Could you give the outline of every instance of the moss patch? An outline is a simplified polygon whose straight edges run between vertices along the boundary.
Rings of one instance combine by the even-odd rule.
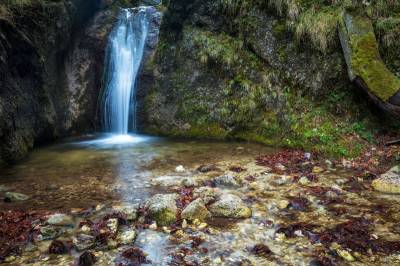
[[[380,57],[378,47],[372,25],[369,19],[358,16],[352,16],[350,22],[346,24],[347,32],[349,40],[351,52],[350,58],[351,58],[350,64],[354,75],[361,77],[371,92],[383,101],[387,101],[391,97],[400,89],[400,80],[392,73],[388,69],[382,61]],[[345,19],[350,19],[349,17]]]

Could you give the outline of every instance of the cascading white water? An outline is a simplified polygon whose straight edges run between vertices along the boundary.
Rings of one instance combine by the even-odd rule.
[[[130,136],[127,135],[130,129],[136,130],[136,114],[135,85],[137,76],[144,53],[144,49],[148,32],[150,18],[147,11],[148,7],[139,7],[130,9],[123,9],[119,17],[118,23],[109,37],[108,51],[106,57],[105,88],[103,114],[105,131],[122,136],[118,136],[122,141]],[[130,120],[132,124],[129,126]]]

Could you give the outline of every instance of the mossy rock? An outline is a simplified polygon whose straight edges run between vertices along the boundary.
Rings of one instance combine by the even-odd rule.
[[[357,78],[362,80],[365,85],[367,90],[383,102],[387,102],[400,91],[400,81],[386,66],[382,60],[379,53],[378,44],[376,39],[372,22],[369,18],[347,12],[344,12],[340,24],[339,29],[340,37],[351,81],[355,81]]]
[[[167,226],[171,225],[177,221],[176,215],[177,211],[176,200],[179,196],[176,194],[157,194],[151,198],[147,201],[145,207],[147,211],[148,216],[152,219],[156,221],[159,226]]]

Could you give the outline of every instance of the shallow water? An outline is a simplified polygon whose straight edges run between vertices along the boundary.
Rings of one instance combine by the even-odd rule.
[[[197,165],[213,163],[222,160],[244,160],[273,151],[273,149],[257,144],[232,142],[191,141],[175,139],[169,139],[137,135],[131,139],[111,138],[106,135],[93,138],[77,139],[70,139],[60,143],[36,149],[24,161],[13,167],[0,170],[0,184],[6,187],[8,191],[18,192],[31,196],[30,200],[18,203],[10,203],[0,202],[0,209],[37,210],[54,210],[67,211],[71,208],[86,208],[101,204],[110,204],[120,202],[138,202],[164,190],[163,188],[150,186],[150,179],[161,175],[174,174],[175,169],[179,164],[191,170]],[[190,174],[187,172],[180,175]]]
[[[316,174],[317,179],[306,184],[294,181],[293,177],[272,173],[270,169],[256,164],[255,157],[278,151],[259,144],[234,142],[193,141],[142,136],[115,138],[108,136],[92,136],[81,139],[71,139],[33,151],[27,159],[15,166],[1,171],[0,185],[8,191],[19,192],[30,196],[29,200],[19,203],[0,202],[1,210],[46,210],[69,213],[72,209],[106,205],[110,208],[126,203],[142,203],[154,194],[176,192],[180,186],[162,186],[154,184],[154,178],[161,176],[171,176],[175,178],[188,177],[210,180],[223,174],[234,175],[240,186],[234,187],[217,185],[216,190],[219,194],[236,194],[252,209],[252,218],[239,220],[215,218],[207,221],[207,228],[200,228],[198,224],[190,224],[185,228],[178,224],[178,232],[168,228],[146,229],[138,221],[131,225],[138,235],[135,243],[110,249],[98,248],[91,249],[97,259],[97,265],[114,265],[122,261],[121,254],[130,246],[140,247],[147,255],[154,265],[182,265],[184,261],[193,265],[308,265],[317,258],[328,256],[336,261],[336,265],[400,265],[400,254],[395,252],[387,255],[378,253],[362,254],[349,249],[355,262],[347,261],[336,253],[347,249],[334,243],[326,247],[319,243],[313,243],[307,236],[309,229],[296,229],[291,237],[279,232],[279,228],[299,223],[317,226],[313,233],[324,232],[340,224],[360,218],[371,220],[371,237],[384,241],[400,241],[400,197],[393,195],[387,195],[370,190],[370,181],[358,179],[363,188],[359,190],[353,190],[348,182],[355,172],[338,166],[335,170],[321,164],[323,171]],[[40,251],[25,252],[13,262],[22,264],[45,265],[69,265],[77,260],[78,252],[62,255],[50,255],[47,251],[51,241],[39,241],[34,243]],[[106,209],[100,208],[87,217],[75,215],[76,225],[83,219],[95,220],[105,216]],[[262,257],[250,251],[257,244],[267,245],[271,251],[270,255]],[[196,171],[198,165],[216,164],[218,170],[203,174]],[[293,199],[305,200],[308,204],[303,208],[281,207],[283,201],[294,205]],[[319,195],[312,191],[321,187],[334,190]],[[200,238],[204,241],[199,246],[193,247],[193,238]],[[61,237],[67,240],[72,238],[76,232],[71,232]],[[231,170],[232,166],[244,168],[238,173]],[[175,171],[180,164],[186,170],[182,172]],[[177,257],[182,256],[183,261],[175,261]],[[324,203],[327,199],[336,201]]]

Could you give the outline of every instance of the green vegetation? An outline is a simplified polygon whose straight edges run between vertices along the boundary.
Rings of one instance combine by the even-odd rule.
[[[349,0],[245,0],[241,1],[235,0],[219,0],[219,4],[226,15],[234,17],[242,16],[254,8],[274,8],[279,15],[286,16],[287,20],[287,25],[295,34],[298,40],[306,43],[310,42],[312,46],[321,51],[326,52],[336,45],[336,30],[343,10],[348,9],[355,9],[368,15],[373,21],[379,33],[380,41],[387,47],[394,45],[400,36],[399,24],[400,16],[400,1],[390,0],[373,0],[369,1]]]
[[[400,89],[400,79],[393,75],[383,62],[380,56],[372,24],[370,20],[356,15],[345,14],[340,25],[342,32],[346,35],[350,51],[351,69],[354,75],[361,77],[371,92],[383,101],[387,101],[391,97]]]

